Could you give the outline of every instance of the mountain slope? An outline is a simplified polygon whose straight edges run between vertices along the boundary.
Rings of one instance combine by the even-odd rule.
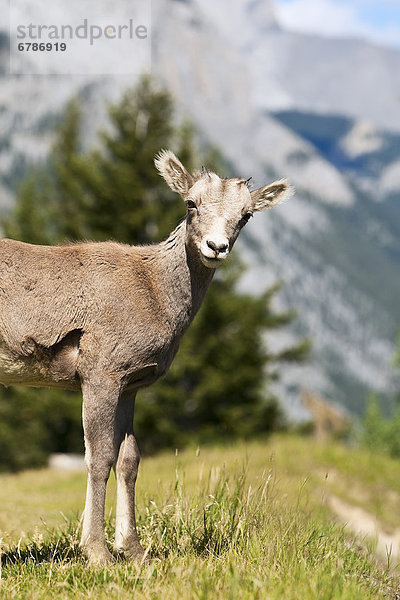
[[[331,39],[314,35],[289,32],[279,27],[274,15],[272,0],[248,0],[244,2],[219,0],[217,18],[221,35],[243,56],[251,74],[252,82],[251,93],[256,106],[270,110],[294,108],[306,111],[341,114],[357,118],[371,120],[380,127],[400,131],[400,51],[375,45],[358,39]],[[213,0],[196,0],[208,16],[215,14]]]

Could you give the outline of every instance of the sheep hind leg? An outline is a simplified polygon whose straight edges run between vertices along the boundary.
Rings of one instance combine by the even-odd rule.
[[[117,483],[117,498],[115,544],[116,551],[124,553],[125,557],[133,560],[140,561],[147,558],[138,538],[135,514],[135,486],[140,458],[139,450],[134,436],[133,425],[135,394],[127,393],[122,395],[116,411],[115,444],[115,453],[116,461],[114,465]]]

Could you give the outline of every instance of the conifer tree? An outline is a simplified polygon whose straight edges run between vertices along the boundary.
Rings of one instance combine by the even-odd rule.
[[[110,239],[137,244],[157,242],[166,237],[184,216],[185,210],[182,200],[168,189],[153,166],[154,155],[162,148],[172,148],[190,170],[203,163],[220,172],[224,167],[220,154],[211,148],[201,156],[196,150],[195,133],[189,123],[177,124],[171,97],[165,90],[156,88],[149,78],[144,78],[136,88],[126,93],[120,102],[109,109],[110,125],[99,136],[99,147],[90,151],[81,148],[82,127],[79,106],[76,100],[69,104],[57,131],[54,146],[45,165],[33,170],[21,185],[15,208],[3,225],[7,236],[35,243],[52,243],[82,239],[103,240]],[[136,427],[142,449],[152,449],[165,445],[179,445],[194,437],[210,439],[216,436],[245,436],[269,431],[278,425],[281,416],[276,398],[268,390],[272,374],[270,366],[281,359],[301,360],[307,352],[308,344],[303,342],[280,357],[269,353],[265,343],[265,331],[282,326],[293,318],[293,314],[275,314],[271,308],[271,300],[277,288],[273,288],[260,297],[239,293],[236,288],[240,272],[237,257],[232,256],[226,265],[219,269],[202,308],[183,339],[182,346],[167,376],[149,389],[140,392],[137,404]],[[79,401],[76,396],[57,391],[40,390],[40,397],[65,405],[65,397],[69,398],[68,422],[64,428],[68,433],[63,450],[69,450],[68,440],[72,439],[76,449],[76,431],[81,431]],[[47,419],[47,426],[51,433],[46,448],[58,442],[61,423],[53,424]],[[10,394],[19,394],[26,398],[26,393],[15,391]]]

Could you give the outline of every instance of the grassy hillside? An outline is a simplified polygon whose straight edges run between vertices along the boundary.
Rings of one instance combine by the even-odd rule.
[[[78,540],[79,515],[84,503],[85,473],[59,473],[47,470],[2,477],[0,489],[0,532],[3,552],[0,585],[0,596],[5,599],[74,598],[118,599],[135,598],[169,599],[210,598],[311,599],[328,600],[396,598],[397,585],[396,565],[375,558],[373,541],[355,539],[330,511],[330,498],[370,511],[388,531],[400,525],[400,465],[396,462],[332,444],[319,446],[314,440],[289,437],[275,437],[270,442],[186,451],[181,454],[168,453],[143,461],[138,483],[138,518],[142,543],[151,550],[151,564],[141,567],[121,561],[112,568],[90,569],[79,555]],[[108,535],[112,535],[115,487],[112,479],[108,499]]]

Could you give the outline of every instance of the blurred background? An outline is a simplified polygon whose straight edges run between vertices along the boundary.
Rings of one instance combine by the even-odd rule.
[[[362,422],[353,435],[371,446],[372,442],[394,455],[400,454],[395,432],[400,420],[397,407],[399,351],[396,340],[400,319],[400,5],[396,1],[348,0],[159,0],[152,5],[152,71],[138,75],[9,75],[9,21],[0,21],[0,204],[2,235],[40,244],[81,239],[111,239],[132,243],[148,243],[165,238],[184,214],[183,202],[168,191],[153,168],[152,158],[160,148],[169,147],[193,170],[204,164],[224,175],[253,176],[254,187],[285,176],[296,186],[296,195],[281,207],[256,216],[245,229],[226,269],[219,272],[207,300],[185,340],[168,377],[138,396],[136,423],[138,440],[145,452],[192,442],[264,435],[275,429],[304,428],[311,418],[315,430],[349,431],[344,422]],[[16,470],[45,463],[50,452],[82,452],[79,396],[49,390],[0,389],[0,470]],[[63,3],[65,23],[72,19],[72,4]],[[45,5],[34,8],[37,23],[46,12]],[[108,0],[97,1],[98,11],[107,14]],[[121,9],[130,12],[127,0],[114,0]],[[0,0],[0,14],[7,15],[8,1]],[[23,57],[25,73],[30,71],[29,54]],[[24,436],[25,445],[15,438],[15,430]]]

